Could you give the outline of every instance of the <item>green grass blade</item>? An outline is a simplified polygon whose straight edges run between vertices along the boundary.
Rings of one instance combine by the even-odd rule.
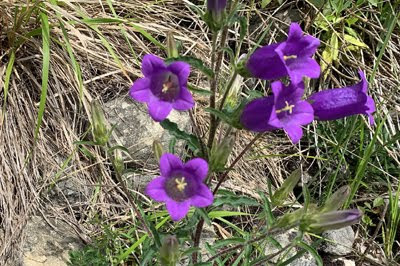
[[[7,65],[5,76],[3,94],[4,92],[4,98],[2,114],[3,117],[0,120],[0,122],[2,122],[5,114],[6,107],[10,81],[11,76],[15,60],[15,52],[14,49],[11,53],[9,61]]]
[[[42,28],[43,55],[42,74],[42,81],[40,101],[37,120],[36,127],[34,135],[35,142],[36,142],[39,132],[40,127],[43,119],[45,108],[46,101],[47,97],[48,82],[50,63],[50,33],[49,29],[48,16],[44,12],[40,12],[40,16]]]
[[[349,208],[350,204],[356,193],[358,189],[365,174],[366,168],[374,150],[375,144],[377,140],[378,135],[380,134],[385,121],[385,119],[382,119],[379,124],[376,130],[375,131],[372,139],[365,150],[362,158],[358,165],[355,177],[351,185],[351,191],[349,196],[345,204],[344,205],[344,209],[345,209]]]
[[[120,262],[124,260],[141,244],[145,241],[148,236],[148,234],[146,233],[134,243],[120,255],[117,257],[117,261]],[[169,217],[166,217],[159,223],[154,227],[157,229],[158,229],[170,219]]]

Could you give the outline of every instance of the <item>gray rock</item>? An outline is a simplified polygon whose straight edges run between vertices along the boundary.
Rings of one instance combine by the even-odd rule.
[[[336,259],[332,261],[332,265],[343,266],[356,266],[355,261],[342,258],[338,258],[340,259]]]
[[[155,175],[142,175],[134,173],[135,174],[130,174],[125,177],[126,182],[127,186],[128,187],[137,191],[141,193],[144,193],[145,188],[150,181],[156,177]]]
[[[148,115],[147,107],[144,104],[138,103],[126,97],[122,97],[106,103],[104,107],[104,111],[108,121],[111,125],[116,125],[111,138],[111,144],[123,145],[129,150],[134,160],[137,160],[153,164],[157,164],[152,151],[152,145],[154,140],[158,140],[163,144],[164,151],[168,151],[169,142],[173,137]],[[168,117],[169,120],[176,123],[181,130],[190,130],[190,118],[187,112],[178,112],[173,110]],[[178,149],[175,150],[179,152],[179,142],[177,142]]]
[[[338,255],[346,255],[352,252],[352,247],[354,243],[355,239],[355,235],[353,229],[349,226],[336,230],[327,231],[323,233],[323,237],[327,239],[322,247],[323,251],[329,254]]]
[[[56,183],[54,188],[50,192],[51,201],[55,201],[59,203],[63,203],[67,200],[70,204],[74,204],[80,202],[86,202],[87,200],[93,192],[93,187],[86,185],[83,181],[78,179],[74,177],[68,177],[68,178],[61,180]]]
[[[274,236],[273,238],[279,243],[282,248],[293,242],[297,235],[297,231],[292,229],[282,233]],[[317,266],[316,260],[315,260],[312,255],[307,252],[302,256],[289,264],[287,265],[294,266]],[[298,253],[302,249],[296,248],[292,248],[284,258],[278,255],[270,260],[274,263],[276,263],[280,260],[283,261],[292,257]],[[273,240],[267,243],[265,248],[265,252],[264,252],[266,256],[273,254],[279,251],[281,249],[275,245],[274,246]],[[308,241],[305,239],[306,243],[311,241]]]
[[[25,231],[25,241],[23,249],[24,253],[23,255],[24,265],[28,266],[49,265],[54,265],[61,266],[66,265],[69,258],[69,250],[78,249],[82,247],[82,242],[68,225],[58,220],[56,221],[52,219],[52,224],[56,227],[55,229],[49,226],[43,218],[39,216],[33,216],[26,226]]]

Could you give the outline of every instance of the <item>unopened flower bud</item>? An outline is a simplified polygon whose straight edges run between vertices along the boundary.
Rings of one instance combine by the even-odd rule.
[[[342,207],[345,202],[347,199],[350,193],[350,187],[347,185],[340,188],[328,198],[324,205],[321,207],[320,212],[328,212],[335,211]]]
[[[163,241],[162,245],[160,249],[160,257],[161,265],[164,266],[175,266],[179,258],[179,244],[177,238],[174,236],[166,236]]]
[[[238,97],[240,94],[241,89],[243,84],[243,77],[239,75],[237,75],[231,87],[227,96],[226,102],[226,106],[229,108],[232,108],[236,106],[238,101]]]
[[[167,52],[168,58],[177,58],[179,55],[175,39],[174,40],[174,36],[172,32],[168,32],[167,35]]]
[[[321,213],[312,215],[304,219],[301,225],[302,230],[316,233],[320,233],[327,230],[332,230],[339,229],[344,227],[349,226],[358,222],[362,216],[362,212],[357,209],[352,210],[334,211],[325,213]]]
[[[121,151],[119,149],[115,149],[114,153],[113,164],[116,172],[121,176],[123,173],[125,168],[124,163],[124,162]]]
[[[292,192],[294,188],[299,181],[301,176],[301,171],[302,170],[298,169],[291,173],[291,174],[284,182],[281,187],[277,190],[276,190],[271,199],[271,201],[274,206],[278,206],[282,204],[288,197],[289,193]]]
[[[207,3],[207,11],[205,19],[207,24],[212,30],[217,31],[221,28],[223,23],[224,17],[224,12],[227,4],[227,0],[208,0]]]
[[[99,102],[97,100],[93,100],[91,103],[92,132],[94,140],[96,144],[103,145],[107,143],[109,136],[109,132],[107,128],[106,121],[103,110],[102,109]]]
[[[231,135],[225,137],[220,143],[214,143],[211,150],[210,162],[211,170],[214,171],[222,170],[224,168],[231,153],[235,142],[235,135],[233,134],[229,134]]]
[[[159,162],[161,155],[162,157],[163,152],[163,148],[161,142],[158,140],[154,140],[153,143],[153,152],[155,157],[158,162]]]

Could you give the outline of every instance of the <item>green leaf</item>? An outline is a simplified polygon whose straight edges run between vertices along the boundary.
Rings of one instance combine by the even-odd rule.
[[[246,35],[248,26],[246,16],[245,18],[244,16],[239,18],[240,28],[240,41],[243,41]]]
[[[220,217],[224,217],[239,216],[245,216],[252,215],[247,213],[242,212],[230,211],[212,211],[207,215],[212,219]]]
[[[177,61],[182,61],[187,63],[193,67],[199,70],[207,76],[213,79],[214,73],[211,69],[207,67],[203,61],[197,58],[192,57],[188,56],[179,56],[181,57],[173,58],[169,58],[164,61],[168,64]]]
[[[344,34],[344,40],[349,43],[359,47],[365,48],[369,48],[366,44],[357,38],[347,34]]]
[[[192,92],[202,95],[206,95],[207,96],[211,95],[211,92],[209,90],[201,89],[192,85],[188,84],[188,89]]]
[[[214,248],[217,249],[223,247],[225,247],[229,245],[236,244],[240,244],[245,242],[245,239],[237,237],[233,237],[235,238],[230,238],[221,240],[217,240],[213,245]]]
[[[11,76],[15,60],[15,52],[16,51],[12,50],[7,66],[6,71],[4,82],[4,90],[3,88],[4,93],[4,97],[2,115],[4,117],[0,117],[0,124],[1,124],[5,115],[7,100],[8,93],[10,81]]]
[[[218,194],[217,198],[216,196],[214,201],[213,206],[217,207],[218,206],[227,205],[235,207],[244,206],[260,206],[260,203],[256,200],[252,198],[241,195],[237,195],[232,192],[225,190],[220,190],[219,189]]]
[[[333,33],[331,37],[330,42],[332,58],[333,61],[337,61],[338,60],[339,50],[339,46],[338,37],[336,33]]]
[[[290,175],[284,182],[281,187],[277,190],[275,192],[271,198],[271,201],[274,206],[278,206],[282,204],[288,197],[289,193],[293,191],[294,188],[299,181],[301,176],[301,171],[302,170],[298,169],[294,171],[290,174]]]
[[[41,11],[40,16],[42,28],[42,34],[43,52],[42,75],[41,93],[37,121],[34,135],[35,143],[37,139],[44,114],[47,97],[48,82],[50,63],[50,33],[48,19],[47,14]]]
[[[378,197],[376,198],[375,198],[373,202],[373,206],[374,208],[379,207],[384,205],[384,201],[382,197]]]
[[[262,8],[264,8],[273,0],[262,0],[261,5]]]
[[[195,153],[200,150],[200,144],[196,136],[191,134],[189,134],[179,129],[177,124],[173,122],[172,122],[168,119],[166,119],[159,123],[164,129],[168,130],[170,134],[178,139],[184,140],[188,142],[187,143],[190,149]]]

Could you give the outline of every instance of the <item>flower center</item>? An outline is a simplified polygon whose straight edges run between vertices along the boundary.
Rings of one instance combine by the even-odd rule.
[[[292,114],[293,110],[293,107],[294,109],[295,105],[289,105],[288,101],[285,101],[286,106],[281,109],[277,110],[276,111],[277,115],[278,114],[282,112],[289,111],[289,114]]]
[[[177,175],[179,176],[172,177],[167,179],[165,185],[165,190],[168,196],[174,200],[175,201],[180,202],[185,200],[190,197],[190,184],[188,184],[188,180],[183,176],[181,175]]]
[[[179,86],[179,82],[177,76],[171,73],[169,73],[166,78],[162,85],[161,93],[160,94],[160,98],[167,101],[171,101],[175,100],[179,93],[180,88]]]
[[[187,185],[186,181],[185,183],[185,178],[183,177],[180,179],[176,178],[175,180],[177,189],[182,192],[185,188]]]
[[[285,61],[289,59],[296,59],[297,57],[297,55],[287,55],[289,56],[284,55],[283,57]]]

